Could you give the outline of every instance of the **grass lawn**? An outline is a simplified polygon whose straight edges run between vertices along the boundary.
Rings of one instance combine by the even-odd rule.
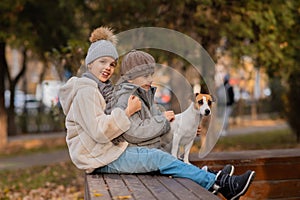
[[[0,200],[12,199],[16,200],[20,199],[28,199],[32,200],[37,199],[65,199],[76,200],[83,199],[84,185],[83,172],[78,170],[72,163],[68,162],[54,165],[35,167],[26,169],[10,171],[0,171]],[[300,145],[296,143],[296,138],[290,130],[279,130],[281,131],[276,131],[243,135],[229,136],[220,138],[213,151],[237,151],[241,150],[266,149],[300,148]],[[195,144],[192,150],[193,152],[198,148]]]
[[[296,148],[300,148],[300,144],[297,144],[296,140],[296,136],[292,133],[290,129],[283,129],[285,130],[280,130],[265,132],[260,132],[249,134],[236,135],[230,136],[220,137],[217,143],[213,149],[212,152],[231,151],[254,150],[258,149],[262,150],[263,149],[279,149]],[[199,152],[200,142],[196,142],[190,151],[193,153]]]
[[[234,151],[245,150],[266,149],[275,149],[296,148],[300,148],[300,144],[297,144],[296,139],[296,135],[293,134],[290,129],[284,129],[286,130],[281,130],[266,132],[261,132],[250,134],[221,137],[214,148],[214,151]]]
[[[50,145],[49,144],[39,147],[30,148],[28,149],[19,147],[21,148],[14,147],[12,148],[7,148],[1,151],[0,154],[0,158],[6,158],[18,156],[34,154],[35,153],[41,153],[52,152],[61,149],[65,149],[67,148],[66,144],[61,144],[57,145],[53,144]]]

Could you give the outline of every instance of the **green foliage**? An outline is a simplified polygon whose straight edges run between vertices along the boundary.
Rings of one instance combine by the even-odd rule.
[[[65,72],[66,71],[70,72],[72,75],[76,75],[78,72],[79,67],[83,65],[83,59],[87,51],[88,47],[88,43],[84,41],[80,40],[69,40],[67,44],[67,46],[64,46],[58,49],[54,48],[48,55],[47,53],[47,58],[50,60],[54,63],[60,77],[62,81],[66,77],[63,77]]]
[[[0,2],[0,9],[1,13],[0,18],[0,41],[2,42],[6,41],[9,37],[14,28],[13,26],[17,24],[18,20],[17,16],[22,8],[23,1],[21,0],[13,1],[7,0],[3,0],[1,1]]]
[[[288,8],[290,1],[280,1],[272,6],[266,1],[242,1],[241,5],[236,6],[234,2],[233,6],[229,7],[227,11],[230,15],[228,23],[225,22],[223,32],[229,40],[230,46],[230,50],[233,56],[237,56],[238,58],[244,55],[247,55],[253,58],[256,62],[256,66],[259,67],[265,68],[271,77],[275,73],[275,69],[285,66],[289,63],[290,58],[285,57],[284,48],[281,43],[287,42],[287,36],[285,35],[287,30],[291,30],[293,24],[295,23],[293,17],[291,9]],[[285,15],[281,14],[284,9]]]
[[[275,4],[270,1],[223,1],[217,0],[195,1],[186,0],[166,1],[159,0],[145,1],[110,0],[104,1],[71,1],[42,1],[24,0],[15,5],[5,0],[0,7],[7,11],[6,15],[10,16],[10,22],[7,27],[17,20],[23,26],[16,26],[14,33],[17,38],[25,38],[33,48],[37,48],[38,53],[52,52],[53,47],[64,55],[64,48],[75,47],[69,44],[72,39],[79,41],[86,42],[89,34],[92,29],[101,25],[110,26],[114,28],[117,33],[133,28],[145,26],[153,26],[169,28],[188,34],[201,43],[208,52],[213,55],[216,47],[223,36],[227,37],[231,54],[237,61],[243,54],[255,58],[258,67],[265,67],[271,76],[280,68],[286,69],[292,64],[290,55],[292,51],[287,48],[294,48],[292,41],[296,36],[293,30],[297,24],[297,19],[299,4],[294,1],[284,1],[280,0]],[[65,68],[71,68],[67,64]]]
[[[77,22],[75,21],[74,14],[76,3],[68,3],[64,1],[57,0],[47,1],[41,1],[27,0],[23,6],[22,12],[19,15],[19,22],[23,24],[22,26],[17,26],[17,28],[22,28],[17,37],[25,36],[29,43],[39,51],[43,53],[50,51],[54,48],[65,46],[70,38],[74,38],[78,34],[80,29],[76,26]],[[23,27],[25,23],[27,26]]]

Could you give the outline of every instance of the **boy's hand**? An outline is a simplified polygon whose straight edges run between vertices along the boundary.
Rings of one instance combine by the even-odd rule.
[[[197,129],[197,134],[199,137],[202,133],[202,126],[200,124]]]
[[[164,115],[170,123],[171,122],[175,119],[175,116],[174,111],[166,111],[165,110]]]
[[[127,108],[125,110],[127,116],[129,117],[135,113],[136,112],[140,110],[141,110],[141,102],[138,97],[137,97],[133,95],[131,95],[128,100]]]

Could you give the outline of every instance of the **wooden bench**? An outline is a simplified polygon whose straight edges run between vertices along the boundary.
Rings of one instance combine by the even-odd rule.
[[[220,199],[219,198],[206,190],[199,185],[192,181],[188,179],[180,178],[173,178],[166,176],[157,175],[141,174],[101,174],[89,175],[85,174],[85,200],[99,200],[103,199],[107,200],[111,199],[116,200],[120,199],[145,200],[171,200],[175,199],[194,200],[209,200],[207,199],[214,200]]]
[[[249,169],[256,171],[256,175],[254,180],[246,194],[239,200],[245,199],[249,200],[266,199],[300,199],[300,148],[297,149],[287,149],[265,150],[257,150],[233,152],[213,152],[209,154],[203,159],[199,159],[196,154],[190,154],[190,162],[198,166],[206,165],[213,169],[219,169],[226,164],[230,163],[235,166],[235,174],[240,174]]]
[[[300,199],[300,149],[280,149],[276,150],[258,150],[235,152],[212,152],[203,159],[199,159],[197,154],[190,154],[190,161],[195,165],[201,167],[206,164],[212,169],[218,170],[228,163],[235,165],[235,174],[240,174],[249,169],[256,171],[256,176],[248,191],[241,199],[253,200],[260,199]],[[213,195],[192,181],[187,179],[171,178],[165,176],[151,175],[127,175],[105,174],[99,175],[86,175],[86,186],[85,199],[136,199],[161,199],[165,200],[174,199],[223,199],[221,195],[217,196]]]

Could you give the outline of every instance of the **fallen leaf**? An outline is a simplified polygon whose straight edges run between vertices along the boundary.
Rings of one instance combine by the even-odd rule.
[[[104,195],[100,193],[93,193],[95,197],[99,197]]]
[[[113,198],[116,200],[120,200],[133,198],[129,195],[125,196],[117,196]]]

